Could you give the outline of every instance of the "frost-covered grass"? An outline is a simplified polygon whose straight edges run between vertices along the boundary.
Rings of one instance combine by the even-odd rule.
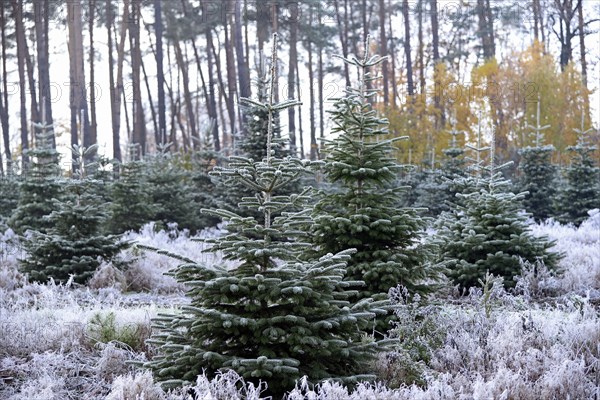
[[[600,397],[600,226],[600,213],[596,213],[579,228],[549,222],[531,227],[534,233],[557,240],[556,250],[566,254],[561,263],[562,274],[549,273],[541,265],[526,266],[514,293],[507,293],[491,280],[485,289],[473,290],[470,296],[461,298],[446,294],[399,304],[399,324],[395,331],[402,344],[395,352],[382,355],[372,367],[381,381],[348,388],[333,381],[314,386],[301,380],[287,398],[295,400],[404,399],[592,399]],[[198,399],[263,399],[265,386],[253,387],[230,371],[211,379],[200,375],[195,385],[165,394],[149,372],[138,369],[128,361],[144,361],[153,352],[143,344],[150,333],[149,320],[159,312],[174,310],[186,301],[180,285],[164,273],[179,263],[175,260],[134,246],[123,255],[133,262],[124,272],[104,264],[89,286],[30,284],[17,268],[17,259],[21,257],[17,237],[9,231],[0,234],[0,399],[27,399],[188,400],[193,392]],[[149,224],[141,232],[128,234],[127,239],[147,246],[164,249],[205,263],[223,263],[219,255],[203,253],[204,245],[191,240],[186,233],[173,230],[156,232]],[[217,229],[201,233],[208,238],[220,234]]]

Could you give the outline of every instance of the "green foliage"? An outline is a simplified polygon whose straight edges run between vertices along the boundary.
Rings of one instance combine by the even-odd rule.
[[[396,185],[397,174],[403,170],[393,156],[393,143],[403,138],[381,140],[387,133],[388,121],[379,117],[368,101],[377,91],[366,89],[367,82],[372,80],[369,70],[383,61],[382,57],[366,55],[363,59],[344,60],[351,65],[358,68],[360,75],[359,88],[347,88],[346,96],[335,100],[334,108],[331,112],[333,125],[332,133],[339,136],[325,144],[325,164],[323,168],[326,180],[338,185],[339,191],[321,194],[314,208],[314,225],[310,234],[319,254],[335,253],[352,248],[358,249],[348,265],[348,280],[365,280],[366,286],[360,293],[361,298],[385,293],[392,287],[401,284],[413,291],[424,291],[430,289],[431,281],[437,277],[438,269],[428,263],[430,248],[419,244],[425,223],[414,208],[401,208],[403,188]]]
[[[119,342],[128,346],[135,351],[144,351],[146,348],[145,340],[149,337],[150,331],[149,326],[137,323],[120,326],[116,321],[116,314],[111,311],[104,314],[99,312],[94,314],[90,320],[87,327],[88,332],[88,336],[94,343],[99,343]]]
[[[121,165],[120,177],[112,186],[112,197],[113,201],[110,206],[110,214],[109,229],[112,233],[119,234],[129,230],[138,230],[146,223],[153,220],[156,213],[156,205],[152,202],[152,198],[144,175],[145,171],[143,162],[139,161],[132,161]]]
[[[538,99],[537,112],[537,126],[527,125],[532,130],[531,135],[534,139],[535,146],[529,146],[525,147],[520,150],[521,160],[519,167],[521,174],[517,184],[518,189],[526,193],[523,203],[526,209],[533,217],[538,222],[543,221],[553,215],[553,203],[556,193],[556,179],[557,168],[551,163],[551,157],[554,150],[554,146],[542,146],[544,136],[542,131],[550,127],[549,125],[543,126],[540,125],[540,102]]]
[[[16,233],[23,234],[28,230],[43,232],[47,231],[52,225],[50,221],[44,218],[55,209],[55,200],[60,198],[62,194],[62,188],[59,180],[61,173],[58,163],[58,154],[52,146],[52,131],[42,132],[36,135],[36,147],[28,153],[30,160],[29,168],[24,172],[24,177],[21,182],[18,206],[9,220],[9,225]]]
[[[3,223],[9,219],[18,206],[19,202],[19,194],[20,192],[19,181],[15,175],[9,175],[8,176],[0,177],[0,223]]]
[[[559,193],[557,208],[558,212],[557,219],[562,223],[572,223],[578,226],[588,217],[588,211],[596,208],[600,208],[600,168],[596,165],[592,154],[598,149],[589,142],[589,135],[593,129],[583,130],[583,120],[581,129],[574,129],[578,134],[578,140],[577,145],[568,147],[568,150],[573,153],[571,164],[565,171],[565,185]]]
[[[374,377],[364,374],[367,364],[384,345],[364,335],[377,313],[385,313],[386,301],[375,303],[370,298],[357,302],[351,299],[356,293],[352,288],[363,283],[344,281],[345,269],[352,250],[327,255],[317,260],[303,261],[298,258],[312,247],[307,241],[307,230],[311,220],[308,212],[291,212],[287,210],[303,207],[308,200],[309,189],[289,195],[275,194],[278,189],[295,181],[306,172],[306,163],[296,158],[276,158],[271,152],[272,124],[267,125],[267,152],[263,160],[257,161],[244,157],[231,157],[228,167],[214,167],[213,174],[227,179],[232,184],[243,185],[252,190],[254,196],[244,198],[239,204],[262,213],[261,221],[225,210],[206,211],[227,221],[227,234],[209,241],[212,245],[208,252],[221,252],[224,258],[237,266],[228,270],[219,265],[208,265],[186,262],[172,272],[178,281],[187,285],[190,304],[174,315],[160,315],[154,322],[154,334],[150,342],[157,347],[158,355],[147,365],[167,387],[193,381],[204,371],[210,376],[223,369],[231,369],[250,382],[267,381],[271,395],[280,396],[286,391],[292,389],[297,379],[306,374],[312,382],[330,378],[351,382]],[[274,105],[271,96],[268,103],[252,102],[270,113],[298,104],[292,101]],[[274,50],[272,76],[274,81],[276,54]]]
[[[45,232],[33,232],[23,244],[29,256],[20,262],[23,271],[28,273],[31,280],[35,281],[44,282],[51,278],[59,282],[66,282],[71,275],[76,283],[85,283],[93,274],[102,261],[110,261],[128,244],[120,241],[119,236],[107,235],[102,231],[102,227],[107,217],[105,206],[93,192],[94,181],[89,179],[76,179],[62,183],[66,187],[64,200],[54,200],[54,211],[44,219],[52,226]]]
[[[510,182],[503,179],[498,171],[502,167],[496,167],[493,160],[494,148],[482,147],[480,141],[477,147],[471,147],[478,153],[475,168],[477,176],[460,179],[458,184],[464,188],[458,195],[460,203],[449,213],[445,213],[437,220],[438,237],[434,239],[439,245],[438,261],[445,263],[449,271],[448,276],[457,284],[464,288],[476,286],[488,273],[504,278],[505,287],[514,287],[516,283],[513,278],[520,274],[522,261],[533,263],[537,261],[544,262],[549,269],[555,268],[560,256],[548,250],[554,245],[544,237],[534,237],[527,224],[527,214],[522,212],[522,203],[525,193],[515,194],[509,191]],[[489,167],[483,166],[482,151],[491,150],[492,157]],[[485,170],[490,174],[486,177],[482,176]]]

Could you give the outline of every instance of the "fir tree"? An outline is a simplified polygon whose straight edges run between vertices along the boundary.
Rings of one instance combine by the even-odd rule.
[[[20,189],[19,186],[19,181],[16,176],[12,174],[9,174],[0,178],[0,226],[3,226],[9,219],[18,206]]]
[[[451,140],[449,147],[443,150],[444,158],[439,169],[434,169],[434,165],[426,177],[416,188],[417,197],[414,206],[427,208],[426,215],[433,216],[437,216],[446,211],[450,211],[455,200],[456,195],[460,190],[456,183],[457,179],[465,176],[464,161],[464,150],[458,146],[457,136],[462,133],[453,128],[450,132]]]
[[[107,216],[104,205],[94,191],[95,183],[92,179],[86,178],[82,168],[75,172],[77,177],[62,183],[66,186],[63,200],[54,199],[53,204],[54,211],[43,218],[52,226],[45,232],[34,232],[23,244],[29,256],[20,262],[23,271],[29,274],[29,278],[34,281],[46,282],[50,277],[59,282],[66,282],[72,275],[75,282],[84,284],[93,274],[102,261],[111,261],[127,244],[120,241],[118,236],[104,235],[101,228]]]
[[[232,157],[229,167],[215,168],[215,173],[233,183],[253,188],[255,196],[242,201],[246,206],[260,211],[263,215],[262,222],[224,210],[212,211],[228,222],[226,235],[211,241],[211,252],[221,251],[225,259],[237,265],[228,270],[221,266],[197,264],[190,259],[173,272],[178,280],[188,285],[191,304],[182,308],[181,314],[160,316],[155,322],[155,334],[150,342],[158,346],[158,355],[147,364],[166,385],[178,385],[185,381],[192,381],[203,371],[210,375],[221,369],[233,369],[249,382],[266,381],[271,394],[279,397],[294,386],[296,380],[306,374],[312,382],[330,378],[352,381],[373,377],[361,374],[382,344],[365,337],[361,330],[367,329],[377,310],[369,299],[356,304],[349,300],[351,286],[359,283],[343,281],[346,266],[351,250],[310,262],[300,261],[297,256],[311,247],[306,241],[306,224],[310,223],[309,213],[286,213],[287,209],[306,201],[308,189],[292,195],[273,195],[278,188],[297,179],[306,171],[304,163],[296,158],[278,158],[273,156],[271,142],[273,112],[293,106],[298,102],[288,101],[274,105],[272,91],[276,65],[276,43],[274,39],[269,100],[264,104],[252,101],[253,105],[265,108],[268,114],[266,157],[261,162],[242,157]]]
[[[535,142],[535,146],[527,146],[520,150],[521,160],[519,167],[521,174],[518,183],[518,187],[520,191],[527,192],[524,199],[523,204],[525,208],[537,222],[545,220],[553,214],[553,200],[556,194],[556,168],[551,162],[551,156],[554,150],[552,145],[543,146],[544,135],[543,131],[549,128],[550,125],[540,126],[540,101],[538,98],[537,109],[537,122],[536,126],[527,125],[527,128],[532,129],[531,133]]]
[[[367,49],[364,58],[343,59],[346,63],[359,69],[359,88],[348,88],[345,97],[336,99],[331,113],[333,124],[332,133],[338,134],[337,138],[326,142],[324,147],[325,159],[324,172],[326,180],[339,185],[340,191],[322,194],[314,208],[313,240],[319,254],[335,253],[352,248],[358,249],[348,266],[348,280],[364,280],[366,285],[359,295],[366,297],[387,293],[390,288],[401,284],[413,291],[426,291],[438,272],[428,261],[430,249],[419,244],[426,223],[413,208],[401,208],[403,187],[396,187],[396,177],[402,169],[393,156],[393,143],[406,137],[385,140],[380,139],[388,134],[388,121],[379,117],[369,101],[377,92],[367,88],[367,83],[374,80],[369,71],[384,60],[378,56],[369,57]]]
[[[155,207],[156,212],[151,220],[158,221],[162,228],[166,228],[169,223],[177,223],[179,228],[188,229],[193,232],[202,229],[198,216],[200,207],[194,200],[194,192],[191,187],[191,173],[183,168],[173,154],[168,151],[168,146],[164,146],[153,156],[148,158],[145,163],[145,180],[152,203]]]
[[[52,145],[52,138],[54,134],[51,126],[33,124],[42,131],[36,134],[36,144],[33,150],[28,151],[30,162],[27,170],[23,171],[23,176],[20,187],[20,194],[17,208],[12,215],[9,221],[9,225],[16,233],[23,234],[28,230],[44,232],[52,226],[51,222],[43,218],[54,210],[55,200],[60,198],[62,191],[62,185],[60,181],[61,171],[58,162],[58,154]]]
[[[564,189],[560,190],[557,207],[559,212],[556,219],[562,223],[572,223],[578,226],[588,217],[588,211],[596,208],[600,208],[600,169],[595,164],[593,156],[598,147],[591,145],[589,135],[595,129],[591,128],[585,131],[583,114],[580,129],[574,129],[578,136],[577,144],[567,148],[573,155],[570,166],[566,170],[565,176],[566,180]]]
[[[118,234],[130,230],[138,230],[146,223],[152,221],[156,213],[156,208],[152,201],[149,189],[146,183],[145,174],[144,163],[138,160],[134,160],[121,165],[121,169],[119,179],[112,184],[112,197],[113,201],[110,207],[110,214],[109,229],[111,233]]]
[[[494,166],[494,147],[482,147],[480,131],[477,146],[466,145],[477,154],[474,167],[475,176],[459,179],[458,185],[463,187],[462,192],[457,194],[459,202],[451,212],[442,214],[437,223],[438,235],[435,240],[439,247],[438,261],[445,263],[448,269],[448,276],[457,284],[464,288],[480,285],[478,280],[483,280],[487,272],[504,278],[504,285],[512,288],[515,284],[513,278],[521,273],[521,261],[542,262],[550,269],[555,269],[560,256],[548,250],[554,245],[544,237],[533,236],[527,223],[527,214],[522,212],[522,203],[525,193],[515,194],[509,191],[511,185],[509,181],[503,179],[499,170],[509,165]],[[481,154],[486,151],[491,151],[491,162],[486,167]]]

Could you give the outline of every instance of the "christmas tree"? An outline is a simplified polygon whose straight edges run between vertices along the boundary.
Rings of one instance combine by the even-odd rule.
[[[210,252],[220,251],[225,259],[237,266],[230,269],[216,265],[202,265],[189,260],[174,271],[177,280],[186,284],[191,303],[175,315],[163,315],[155,320],[155,334],[150,342],[157,346],[158,355],[147,364],[167,386],[195,380],[203,371],[210,375],[221,369],[231,369],[250,382],[267,381],[271,395],[280,396],[294,386],[296,380],[306,374],[312,382],[330,378],[352,381],[374,377],[362,374],[382,344],[362,334],[380,309],[369,299],[354,304],[349,298],[353,292],[350,288],[360,283],[343,281],[346,265],[352,251],[327,255],[316,261],[300,261],[298,256],[311,247],[305,240],[310,217],[308,212],[288,213],[287,208],[298,207],[307,200],[309,189],[290,195],[273,195],[277,189],[297,179],[306,171],[305,162],[295,158],[274,158],[271,142],[273,113],[298,104],[292,100],[273,105],[273,86],[276,68],[276,39],[274,41],[269,98],[266,103],[251,101],[253,105],[264,108],[268,115],[266,156],[261,162],[242,157],[232,157],[229,167],[216,167],[214,173],[234,183],[252,188],[256,196],[242,200],[247,207],[259,210],[263,216],[260,223],[252,217],[242,217],[230,211],[218,210],[211,212],[227,221],[227,234],[212,241]]]
[[[544,136],[543,131],[549,128],[550,125],[540,126],[540,99],[538,99],[537,108],[537,122],[536,126],[528,125],[526,127],[532,130],[531,134],[535,142],[535,146],[527,146],[520,150],[521,160],[519,167],[521,174],[517,185],[520,191],[527,192],[524,199],[523,204],[525,208],[533,217],[538,222],[543,221],[550,217],[553,213],[553,200],[556,194],[556,168],[551,162],[551,158],[554,148],[552,145],[543,145]]]
[[[559,194],[557,207],[559,212],[556,219],[563,223],[572,223],[578,226],[588,217],[588,211],[596,208],[600,208],[600,169],[595,165],[593,154],[598,148],[590,143],[590,133],[595,129],[591,128],[585,131],[584,119],[582,114],[581,125],[581,129],[574,129],[578,136],[577,145],[566,148],[574,154],[570,165],[566,170],[566,184],[563,190]]]
[[[481,146],[481,132],[479,132],[477,146],[466,145],[477,153],[473,167],[474,175],[459,180],[458,185],[464,188],[458,195],[459,201],[451,212],[442,214],[437,223],[438,235],[435,240],[439,247],[438,261],[445,263],[449,271],[448,276],[457,284],[464,288],[480,285],[478,280],[483,280],[487,272],[504,278],[505,287],[513,287],[516,282],[512,279],[521,273],[521,261],[542,262],[550,269],[555,268],[560,256],[548,250],[554,245],[543,237],[534,237],[527,224],[527,214],[522,212],[522,203],[525,193],[515,194],[509,191],[511,183],[503,179],[500,170],[510,163],[499,166],[494,165],[494,137],[491,146]],[[485,165],[482,155],[484,151],[490,151],[491,155],[489,165]]]
[[[427,208],[426,216],[437,216],[446,211],[450,211],[456,195],[460,189],[456,184],[457,178],[465,177],[465,169],[464,150],[458,146],[457,136],[462,133],[453,128],[450,132],[451,138],[448,148],[443,150],[444,156],[442,163],[439,169],[434,169],[434,165],[431,166],[431,170],[416,188],[417,197],[414,206]]]
[[[112,188],[112,197],[113,201],[110,207],[110,213],[109,230],[115,234],[119,234],[129,230],[139,230],[144,224],[153,220],[156,213],[156,208],[152,201],[152,198],[146,181],[144,164],[141,160],[133,160],[121,165],[120,175],[118,180],[113,183]]]
[[[5,223],[9,220],[12,214],[18,205],[20,189],[19,188],[19,181],[16,176],[11,173],[5,176],[0,177],[0,227],[4,228]]]
[[[51,126],[35,124],[33,125],[41,131],[36,136],[35,148],[27,152],[30,160],[27,170],[23,171],[23,176],[20,187],[20,195],[17,207],[9,220],[9,225],[16,233],[23,234],[28,230],[44,232],[52,226],[51,222],[42,217],[50,214],[55,208],[55,199],[59,199],[62,193],[61,172],[58,162],[59,158],[56,150],[52,145],[53,131]]]
[[[384,60],[378,56],[369,56],[367,41],[363,58],[343,59],[346,63],[357,68],[359,75],[358,88],[348,88],[344,97],[336,99],[331,113],[333,124],[332,133],[338,135],[335,139],[325,142],[324,150],[325,156],[324,175],[327,180],[338,185],[338,191],[327,193],[322,193],[314,208],[315,223],[312,230],[312,239],[320,254],[335,253],[352,248],[358,249],[348,265],[348,280],[365,280],[366,286],[359,295],[366,297],[387,293],[390,288],[400,284],[414,291],[426,291],[439,272],[428,261],[430,249],[419,244],[426,223],[413,208],[401,208],[403,187],[397,187],[397,177],[402,168],[393,156],[393,143],[406,137],[382,140],[388,133],[388,121],[379,117],[369,101],[378,92],[367,88],[367,83],[376,80],[369,72]]]
[[[146,169],[145,180],[152,203],[155,207],[156,212],[152,219],[160,224],[161,228],[165,229],[169,223],[177,223],[179,228],[188,229],[193,233],[205,227],[200,224],[199,211],[200,207],[195,202],[194,193],[191,187],[191,174],[189,170],[185,170],[174,155],[168,151],[168,146],[159,147],[157,154],[146,160],[145,165]]]
[[[72,275],[75,282],[84,284],[93,274],[102,261],[111,261],[127,244],[120,241],[118,236],[104,235],[101,228],[107,216],[100,198],[94,192],[95,181],[86,177],[85,170],[82,165],[75,173],[75,178],[64,182],[65,190],[64,198],[60,200],[54,199],[53,204],[54,211],[44,218],[51,227],[45,232],[34,232],[23,244],[29,256],[20,262],[23,271],[29,274],[30,280],[44,282],[51,278],[58,282],[66,282]],[[75,146],[73,150],[76,152],[80,149]]]

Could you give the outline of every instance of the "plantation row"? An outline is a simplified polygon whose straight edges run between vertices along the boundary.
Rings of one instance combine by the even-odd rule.
[[[259,101],[245,100],[251,111],[249,135],[240,146],[244,154],[221,161],[215,154],[197,153],[185,155],[163,152],[147,159],[124,164],[113,181],[100,162],[86,163],[87,153],[76,148],[78,163],[72,179],[56,179],[57,155],[44,144],[44,133],[38,139],[38,148],[30,153],[33,162],[25,180],[5,180],[2,185],[2,211],[9,226],[22,235],[28,255],[20,264],[30,279],[87,282],[103,259],[121,267],[117,254],[129,244],[119,235],[153,220],[195,230],[223,221],[227,222],[225,235],[207,240],[209,252],[219,253],[236,267],[201,263],[164,251],[183,263],[171,273],[186,286],[190,304],[176,313],[155,317],[152,337],[148,342],[156,348],[156,357],[143,365],[168,387],[194,382],[203,371],[210,377],[223,368],[233,370],[248,382],[268,381],[269,393],[278,396],[293,388],[299,378],[306,375],[312,383],[330,378],[350,383],[374,378],[366,366],[396,342],[385,335],[396,315],[388,293],[400,284],[406,291],[399,299],[435,291],[449,283],[466,290],[493,276],[503,278],[504,287],[511,288],[525,263],[555,270],[561,255],[552,251],[553,241],[532,235],[526,209],[538,219],[554,216],[565,222],[581,223],[588,210],[600,206],[599,173],[590,156],[594,150],[581,130],[572,164],[560,178],[548,159],[553,148],[542,145],[541,126],[534,129],[539,146],[522,149],[521,178],[514,184],[504,178],[494,159],[494,139],[489,147],[482,144],[481,132],[477,143],[469,146],[473,162],[469,163],[462,150],[451,144],[440,170],[409,174],[394,158],[394,144],[403,138],[389,138],[388,121],[377,115],[369,101],[374,92],[365,85],[372,80],[368,70],[382,61],[378,56],[345,60],[360,71],[359,85],[337,100],[331,115],[334,139],[325,143],[323,161],[300,160],[289,155],[280,143],[276,113],[298,104],[294,101],[273,104],[271,95]],[[425,205],[434,219],[428,219],[416,208]],[[402,185],[415,179],[421,182],[411,189]],[[428,226],[437,232],[425,237]]]

